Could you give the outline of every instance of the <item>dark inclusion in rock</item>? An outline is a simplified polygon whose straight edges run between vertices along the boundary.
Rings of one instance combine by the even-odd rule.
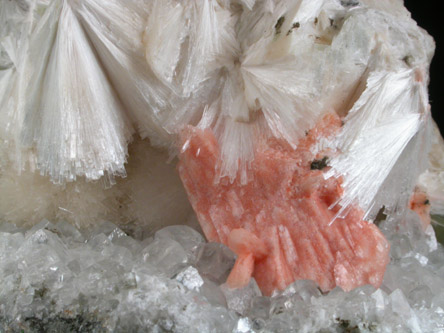
[[[313,162],[311,162],[310,169],[313,170],[321,170],[328,166],[328,157],[326,156],[325,155],[322,159],[318,160],[313,160]]]
[[[77,315],[74,317],[64,317],[59,315],[49,318],[48,317],[40,318],[33,316],[24,318],[21,323],[22,329],[18,332],[37,332],[41,333],[76,332],[93,332],[98,333],[107,332],[100,321],[93,318],[88,314],[83,315]],[[0,317],[0,330],[3,326],[7,327],[9,326],[5,319]]]
[[[359,5],[360,4],[359,1],[355,0],[341,0],[341,5],[344,7],[355,7]]]

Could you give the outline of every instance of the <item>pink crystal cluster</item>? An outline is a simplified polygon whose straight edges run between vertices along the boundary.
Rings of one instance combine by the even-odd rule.
[[[339,208],[333,205],[342,197],[341,179],[334,178],[324,179],[323,172],[328,169],[328,156],[334,152],[326,150],[313,153],[314,146],[323,138],[333,138],[341,127],[341,119],[334,114],[329,114],[308,133],[295,149],[276,139],[265,139],[258,142],[254,160],[251,165],[251,179],[244,185],[238,178],[232,183],[226,178],[218,179],[219,147],[211,131],[188,127],[182,134],[184,149],[180,157],[179,172],[206,237],[211,241],[225,243],[239,256],[228,279],[230,287],[242,287],[248,284],[251,276],[255,278],[263,293],[269,295],[276,289],[282,290],[295,280],[304,279],[315,280],[324,292],[338,286],[347,291],[367,283],[379,288],[383,278],[385,269],[389,261],[389,245],[377,226],[363,219],[363,211],[357,206],[351,207],[345,217],[335,218]]]

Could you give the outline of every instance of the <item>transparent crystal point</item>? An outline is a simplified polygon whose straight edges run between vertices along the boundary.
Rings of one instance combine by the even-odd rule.
[[[155,238],[160,240],[165,239],[170,239],[175,241],[183,247],[190,259],[195,256],[195,253],[199,245],[204,242],[203,236],[195,230],[190,227],[182,225],[175,225],[166,227],[156,232]]]
[[[182,246],[177,242],[169,238],[162,238],[164,239],[157,238],[142,251],[143,262],[148,264],[163,272],[165,274],[170,277],[176,275],[179,271],[185,267],[188,261],[188,257],[186,252]]]
[[[227,302],[228,308],[233,310],[240,314],[246,314],[247,310],[251,307],[251,303],[256,296],[261,296],[261,293],[254,279],[252,278],[247,286],[243,287],[244,288],[233,289],[224,284],[220,287],[225,296]]]
[[[236,256],[229,248],[222,244],[218,243],[204,243],[199,246],[196,257],[196,266],[201,275],[216,283],[221,284],[225,282],[235,262]]]

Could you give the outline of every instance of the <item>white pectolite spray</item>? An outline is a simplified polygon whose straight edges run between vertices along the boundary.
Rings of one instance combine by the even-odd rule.
[[[126,176],[126,169],[141,169],[166,162],[167,157],[149,148],[142,157],[134,157],[128,167],[128,145],[134,136],[145,138],[158,150],[174,147],[175,135],[183,126],[190,124],[213,130],[221,148],[221,175],[233,179],[239,174],[247,183],[249,162],[254,158],[254,145],[258,135],[275,136],[296,147],[300,137],[323,115],[333,110],[345,118],[344,130],[337,141],[321,143],[338,149],[342,153],[330,162],[332,169],[330,176],[344,176],[345,196],[339,203],[346,209],[351,202],[358,201],[372,220],[383,205],[389,214],[405,205],[420,173],[425,170],[431,135],[431,121],[427,97],[428,68],[434,51],[433,39],[416,25],[400,1],[298,0],[206,0],[202,1],[154,0],[51,0],[4,1],[0,7],[0,115],[1,163],[0,188],[33,203],[34,211],[51,212],[49,218],[57,215],[48,200],[34,200],[24,194],[28,186],[38,193],[57,193],[74,191],[65,182],[103,179],[111,189],[102,190],[100,184],[82,187],[83,196],[69,195],[71,209],[117,221],[122,217],[107,205],[88,205],[86,197],[101,195],[117,202],[121,196],[147,198],[157,204],[166,199],[168,191],[161,183],[166,179],[174,179],[174,163],[146,181],[135,181],[129,173],[128,182],[143,184],[144,191],[127,186],[121,193],[119,176]],[[20,207],[24,204],[13,201],[0,209],[0,217],[16,222],[31,221]],[[130,221],[153,221],[139,204]],[[42,175],[37,188],[34,181],[19,187],[14,184],[27,182],[29,171]],[[66,218],[80,225],[90,224],[86,218]],[[176,182],[172,188],[184,198],[180,183]],[[180,214],[186,205],[180,204],[175,218],[181,223]],[[434,197],[439,198],[439,190],[434,186]]]

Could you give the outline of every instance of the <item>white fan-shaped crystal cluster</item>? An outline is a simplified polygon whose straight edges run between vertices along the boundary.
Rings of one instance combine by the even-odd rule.
[[[136,131],[158,149],[174,147],[176,134],[187,124],[212,129],[221,148],[220,177],[227,176],[232,180],[239,174],[245,184],[258,136],[274,136],[296,147],[300,138],[326,113],[335,112],[345,117],[344,130],[337,141],[322,144],[341,150],[341,154],[331,162],[330,176],[346,175],[346,193],[340,203],[344,211],[356,199],[372,219],[383,205],[388,210],[405,205],[418,176],[426,167],[430,118],[427,95],[428,69],[434,46],[433,40],[412,20],[400,1],[343,1],[335,0],[189,1],[53,0],[18,0],[1,3],[1,130],[3,168],[37,171],[57,183],[76,180],[80,175],[89,180],[103,178],[114,185],[114,175],[125,176],[129,142]],[[413,157],[419,162],[406,169],[404,159]],[[369,160],[378,160],[369,167]]]

